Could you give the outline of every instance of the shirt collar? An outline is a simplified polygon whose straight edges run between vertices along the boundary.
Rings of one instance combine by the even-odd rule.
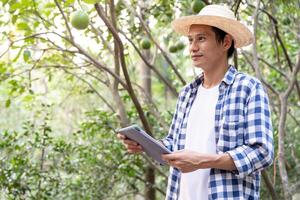
[[[227,85],[231,85],[234,81],[235,76],[237,72],[237,70],[234,66],[230,65],[222,80],[222,82],[223,82]],[[203,82],[204,78],[204,74],[202,73],[196,77],[190,84],[190,88],[193,89],[198,88],[199,85]]]
[[[237,72],[237,70],[234,66],[230,65],[226,73],[225,74],[223,80],[222,78],[222,82],[227,83],[225,84],[229,85],[233,84],[235,76],[236,76]]]
[[[237,72],[237,70],[234,66],[230,65],[222,80],[222,83],[223,81],[226,85],[230,85],[233,84],[235,76]],[[191,89],[199,88],[197,87],[203,82],[204,78],[204,74],[202,73],[196,77],[189,85]]]

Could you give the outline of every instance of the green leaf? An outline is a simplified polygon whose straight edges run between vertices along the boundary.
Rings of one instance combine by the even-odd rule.
[[[40,22],[39,21],[35,21],[33,25],[34,25],[35,28],[39,26]]]
[[[20,30],[26,30],[24,31],[30,30],[30,27],[26,24],[28,23],[22,22],[21,22],[17,24],[17,29]]]
[[[24,50],[23,54],[23,58],[25,62],[27,62],[31,56],[31,52],[28,50]]]
[[[54,8],[57,6],[52,2],[47,2],[44,6],[44,8]]]
[[[72,4],[74,4],[75,0],[66,0],[65,3],[66,8],[67,7],[71,5]]]
[[[7,99],[5,103],[5,107],[8,108],[11,104],[11,100],[9,99]]]
[[[15,24],[17,19],[18,19],[18,15],[13,15],[11,19],[12,20],[12,24]]]
[[[6,68],[4,64],[5,63],[0,63],[0,74],[4,74],[6,72]]]
[[[35,38],[29,37],[31,38],[27,38],[23,41],[25,41],[25,43],[30,44],[34,44],[35,40]]]
[[[21,7],[23,6],[18,2],[13,1],[13,3],[10,2],[10,7],[9,11],[10,13],[14,13],[15,11]]]
[[[10,80],[9,83],[11,86],[16,87],[18,86],[18,84],[16,80]]]
[[[3,7],[10,1],[8,0],[1,0],[2,4],[3,2]]]
[[[26,95],[25,97],[24,95],[23,102],[28,103],[33,101],[34,99],[34,95]]]
[[[22,50],[22,48],[21,48],[16,56],[12,61],[15,62],[17,61],[21,54]]]

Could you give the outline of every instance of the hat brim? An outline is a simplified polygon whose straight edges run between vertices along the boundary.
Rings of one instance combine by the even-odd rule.
[[[235,43],[235,47],[238,48],[249,45],[253,42],[253,35],[249,29],[243,24],[236,20],[231,19],[223,17],[205,15],[199,16],[200,15],[196,15],[192,16],[185,16],[174,20],[171,25],[174,30],[178,33],[187,36],[189,31],[190,26],[194,24],[207,25],[216,27],[231,35],[233,38]]]

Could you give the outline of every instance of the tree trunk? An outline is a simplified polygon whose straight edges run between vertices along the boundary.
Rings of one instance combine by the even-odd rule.
[[[155,171],[149,164],[146,169],[145,178],[146,176],[146,182],[144,192],[145,196],[145,200],[155,200],[155,190],[153,186],[154,186],[155,182]]]
[[[118,116],[119,120],[120,118],[121,126],[124,126],[122,127],[129,125],[129,120],[127,116],[125,107],[120,96],[118,90],[119,81],[115,79],[113,81],[112,89],[112,93],[116,108]],[[114,59],[115,69],[114,67],[115,74],[120,75],[120,63],[119,58],[120,56],[119,51],[119,47],[117,42],[114,38],[114,55],[115,53]],[[110,3],[111,19],[112,23],[115,28],[117,27],[116,20],[115,12],[114,7],[114,0],[111,0]]]
[[[151,71],[149,67],[142,61],[140,63],[139,69],[141,80],[141,85],[145,93],[148,98],[152,98],[151,83]],[[151,57],[150,52],[149,50],[143,50],[143,54],[146,59],[150,62]]]
[[[155,200],[155,191],[154,187],[155,183],[155,169],[149,164],[147,164],[145,175],[146,184],[145,185],[144,192],[145,200]],[[141,84],[144,91],[146,95],[146,98],[152,99],[151,84],[151,72],[150,68],[146,65],[146,63],[141,60],[139,68],[140,70]],[[151,54],[150,50],[143,50],[144,57],[145,57],[147,61],[151,62]],[[145,6],[144,1],[140,1],[140,6],[141,4],[140,11],[141,15],[144,21],[143,7]]]
[[[148,165],[146,168],[145,175],[146,184],[145,185],[144,192],[145,200],[154,200],[155,198],[155,190],[153,186],[154,186],[155,182],[155,171],[152,166]],[[139,66],[141,81],[141,85],[146,95],[146,97],[151,99],[152,98],[151,83],[151,71],[149,67],[142,61],[141,61]],[[151,58],[150,51],[148,50],[144,50],[143,53],[145,57],[149,62]]]
[[[272,183],[271,184],[271,180],[269,178],[268,174],[266,170],[263,170],[262,172],[262,176],[267,188],[268,188],[268,189],[273,200],[277,200],[279,199],[276,193]]]
[[[285,149],[284,145],[285,137],[285,128],[287,109],[287,101],[285,96],[281,94],[280,99],[280,108],[281,106],[280,113],[278,131],[278,158],[279,170],[282,183],[283,191],[284,195],[284,199],[287,200],[291,199],[291,197],[289,185],[289,181],[285,163]]]

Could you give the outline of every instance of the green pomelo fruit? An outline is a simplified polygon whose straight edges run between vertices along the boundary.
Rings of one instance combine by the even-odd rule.
[[[150,49],[151,45],[151,44],[148,38],[144,38],[143,40],[142,38],[141,45],[143,49]]]
[[[176,45],[173,45],[169,46],[169,52],[174,53],[178,50]]]
[[[177,43],[176,41],[176,45],[175,43],[177,49],[180,50],[184,49],[185,46],[183,42],[179,41]]]
[[[71,18],[71,23],[73,27],[79,30],[82,30],[87,28],[89,23],[89,17],[85,12],[81,11],[77,11],[74,13],[72,13]]]
[[[201,9],[205,6],[203,2],[200,0],[194,0],[192,4],[192,9],[194,13],[199,13]]]
[[[283,21],[283,24],[286,25],[290,25],[291,21],[288,17],[285,17]]]

